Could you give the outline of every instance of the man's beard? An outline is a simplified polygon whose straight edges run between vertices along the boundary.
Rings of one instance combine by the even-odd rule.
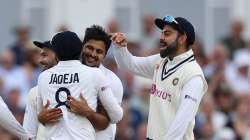
[[[160,51],[160,56],[163,58],[167,57],[168,55],[168,57],[174,54],[177,50],[177,44],[178,36],[175,41],[169,44],[166,42],[162,40],[160,40],[160,42],[161,46],[165,46],[166,48],[165,49]]]

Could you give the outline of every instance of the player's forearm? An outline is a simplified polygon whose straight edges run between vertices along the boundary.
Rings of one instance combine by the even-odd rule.
[[[118,103],[113,95],[113,94],[110,88],[107,89],[103,91],[99,94],[99,98],[101,102],[101,103],[106,111],[107,111],[108,116],[109,116],[111,124],[112,123],[117,123],[122,119],[123,115],[123,110],[122,108]]]
[[[138,57],[134,56],[128,51],[127,47],[123,47],[121,48],[117,47],[113,44],[112,43],[113,53],[113,54],[115,58],[117,64],[119,68],[124,69],[130,70],[130,71],[134,72],[134,73],[144,77],[151,78],[153,77],[154,69],[154,61],[155,57],[154,56],[146,57]]]
[[[39,123],[37,117],[37,113],[34,109],[29,106],[29,103],[26,107],[26,109],[24,117],[23,126],[26,131],[34,137],[36,137],[38,126]]]
[[[24,140],[28,140],[30,136],[28,134],[24,129],[18,122],[12,114],[5,104],[3,104],[3,101],[0,105],[0,112],[4,112],[4,115],[1,115],[0,120],[0,125],[14,135]]]
[[[23,124],[24,129],[30,134],[34,137],[36,137],[38,127],[37,110],[36,102],[37,88],[35,87],[31,89],[28,94],[29,95],[28,99],[29,98],[27,105],[26,105],[24,117]]]
[[[195,115],[197,111],[201,100],[204,94],[203,83],[202,78],[197,76],[197,77],[192,78],[186,85],[185,84],[181,93],[182,96],[180,105],[177,112],[176,116],[173,122],[169,128],[165,136],[164,135],[164,140],[168,140],[170,139],[177,140],[181,140],[186,132],[189,125],[191,124],[195,117]]]
[[[90,112],[89,113],[86,117],[87,117],[87,118],[91,123],[94,127],[95,129],[99,130],[103,130],[107,128],[109,124],[109,118],[102,114],[92,111]]]

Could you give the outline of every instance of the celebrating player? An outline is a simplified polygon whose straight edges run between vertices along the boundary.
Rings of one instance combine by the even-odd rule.
[[[111,42],[107,34],[102,27],[96,25],[86,29],[83,44],[82,63],[88,66],[95,67],[99,67],[105,74],[105,75],[113,86],[111,88],[118,102],[121,103],[122,99],[123,92],[123,88],[120,79],[111,71],[105,68],[101,63],[105,57],[110,46]],[[114,140],[115,136],[116,128],[115,124],[109,124],[108,117],[104,108],[99,104],[97,108],[97,112],[95,112],[87,105],[85,100],[81,99],[80,101],[72,100],[69,105],[73,109],[75,104],[75,106],[79,107],[75,109],[75,112],[89,119],[93,125],[97,130],[104,130],[96,132],[96,139],[109,140],[111,139]],[[41,125],[39,125],[38,132],[35,131],[37,126],[33,121],[37,114],[35,99],[37,95],[37,87],[30,90],[29,97],[29,103],[27,104],[24,122],[24,127],[35,136],[37,132],[37,139],[44,139],[44,133]],[[42,49],[41,54],[42,57],[40,62],[44,70],[52,67],[57,64],[57,60],[55,54],[49,41],[42,43],[34,41],[34,44],[38,47]],[[39,121],[43,124],[55,123],[59,120],[62,115],[62,111],[58,108],[48,109],[49,103],[47,103],[42,111],[39,115]],[[92,58],[95,61],[91,61]]]
[[[112,39],[116,45],[113,49],[115,58],[119,67],[121,68],[130,70],[136,74],[152,79],[153,83],[150,95],[150,102],[147,135],[147,140],[194,140],[193,132],[195,115],[198,109],[198,107],[203,96],[207,89],[207,85],[202,70],[195,60],[191,46],[194,42],[195,38],[195,33],[193,25],[189,21],[184,18],[180,17],[175,18],[171,16],[166,16],[162,19],[157,18],[155,21],[157,27],[162,30],[160,38],[160,54],[146,57],[140,57],[132,56],[127,49],[127,41],[125,35],[121,33],[117,33],[113,34]]]
[[[97,103],[97,96],[98,96],[103,106],[107,112],[110,119],[111,123],[115,123],[119,121],[122,117],[122,109],[113,96],[113,94],[105,78],[105,77],[99,69],[87,67],[80,63],[79,58],[81,51],[81,42],[75,33],[67,31],[66,32],[62,32],[55,35],[52,40],[52,45],[60,62],[55,66],[45,71],[39,76],[38,85],[38,111],[41,110],[46,101],[50,100],[51,103],[50,108],[56,108],[60,107],[62,111],[63,115],[62,119],[58,123],[45,125],[47,138],[54,139],[89,139],[95,139],[95,131],[89,120],[74,113],[74,109],[69,107],[73,99],[71,98],[68,104],[67,98],[72,97],[75,99],[80,100],[80,98],[85,98],[88,104],[91,109],[95,110]]]
[[[62,116],[62,112],[60,108],[55,108],[49,109],[50,102],[48,100],[47,102],[43,109],[38,116],[37,105],[38,88],[36,86],[31,89],[30,90],[28,94],[28,102],[26,106],[23,124],[23,126],[28,133],[32,135],[35,139],[42,140],[46,140],[45,136],[45,132],[43,124],[45,120],[46,122],[47,123],[54,123],[59,121]],[[41,42],[35,41],[34,40],[33,44],[41,49],[40,55],[41,53],[40,63],[42,67],[43,70],[46,70],[54,66],[58,63],[58,60],[55,53],[52,48],[50,41]],[[42,125],[38,123],[38,118],[40,122],[40,120],[43,119],[43,121],[41,121]]]
[[[123,89],[122,84],[119,78],[111,71],[106,68],[101,64],[103,61],[108,51],[111,44],[111,41],[108,35],[101,26],[94,25],[86,29],[84,38],[83,42],[82,61],[85,65],[93,67],[99,67],[102,72],[103,72],[110,82],[111,86],[111,90],[113,91],[114,96],[118,102],[120,104],[121,104],[123,95]],[[96,140],[115,140],[116,126],[115,124],[110,124],[106,129],[102,131],[98,131],[96,134]]]

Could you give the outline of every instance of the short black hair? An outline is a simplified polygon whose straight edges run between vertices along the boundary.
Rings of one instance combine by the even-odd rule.
[[[92,25],[92,26],[86,29],[85,31],[85,35],[83,41],[83,46],[90,40],[94,40],[103,41],[106,47],[106,52],[104,53],[107,53],[109,48],[110,48],[111,42],[110,36],[108,34],[103,27],[102,27],[98,25]]]

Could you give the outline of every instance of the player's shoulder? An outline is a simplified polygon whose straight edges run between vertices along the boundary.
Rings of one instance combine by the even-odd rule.
[[[41,72],[39,76],[42,77],[46,76],[51,73],[55,70],[55,67],[55,66],[48,69]]]
[[[29,90],[29,95],[32,94],[36,94],[38,91],[38,86],[35,86]]]
[[[106,76],[113,77],[117,77],[118,78],[116,74],[104,66],[102,65],[101,64],[99,68]]]
[[[82,64],[81,67],[82,70],[87,71],[94,72],[99,71],[99,69],[95,67],[92,67]]]
[[[38,96],[38,86],[36,86],[34,87],[29,90],[28,97],[29,101],[35,101],[37,96]]]
[[[122,84],[121,83],[121,81],[119,77],[112,71],[105,67],[105,66],[102,65],[99,67],[102,72],[104,73],[107,78],[113,81],[114,81],[114,83]]]
[[[187,71],[192,72],[202,72],[202,68],[201,67],[197,62],[195,59],[191,61],[186,63],[186,65],[184,65],[184,69]]]
[[[94,79],[98,78],[96,79],[100,78],[105,77],[104,73],[98,68],[97,67],[93,67],[85,66],[84,64],[84,71],[82,68],[83,72],[83,73],[87,74],[89,76],[93,77]]]

